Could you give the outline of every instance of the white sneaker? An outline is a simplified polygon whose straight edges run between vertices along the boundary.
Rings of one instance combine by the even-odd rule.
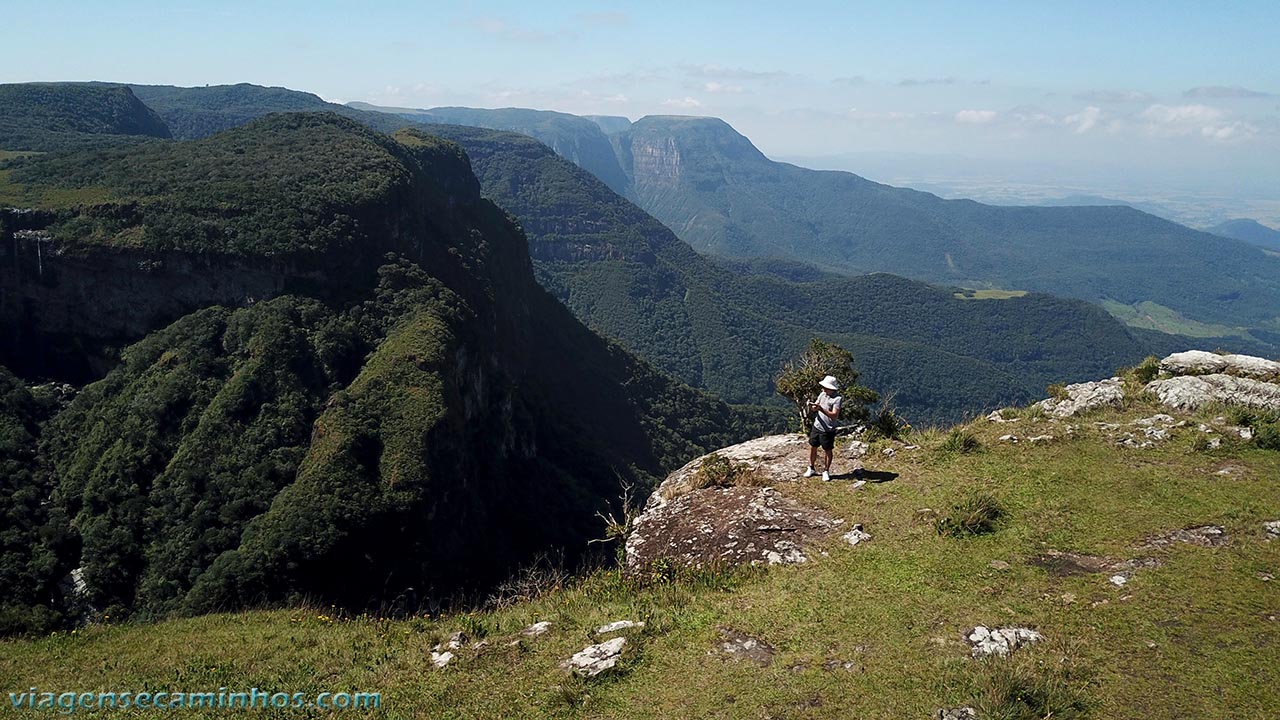
[[[811,465],[802,476],[806,478],[813,477],[815,474],[815,470]]]
[[[822,474],[822,479],[824,482],[828,482],[831,480],[830,475],[828,471],[824,471]]]

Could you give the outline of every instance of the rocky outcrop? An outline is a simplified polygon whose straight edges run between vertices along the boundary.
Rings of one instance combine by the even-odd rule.
[[[808,449],[807,440],[798,434],[791,433],[763,437],[718,450],[716,454],[756,475],[762,484],[773,484],[798,477],[805,470]],[[669,475],[657,488],[646,505],[646,510],[653,510],[695,489],[699,471],[706,456],[694,459]]]
[[[819,509],[805,507],[771,487],[712,487],[693,490],[645,511],[635,522],[626,544],[626,561],[629,570],[640,570],[661,559],[683,567],[699,568],[748,564],[794,564],[808,561],[805,546],[829,535],[842,526],[843,521]]]
[[[1247,355],[1231,354],[1223,355],[1197,350],[1171,354],[1160,362],[1160,371],[1176,375],[1224,374],[1267,380],[1280,378],[1280,362]]]
[[[1049,415],[1059,418],[1071,417],[1086,412],[1106,407],[1115,407],[1120,405],[1124,398],[1123,384],[1120,378],[1113,377],[1106,380],[1073,384],[1065,386],[1066,398],[1049,398],[1038,403]]]
[[[1166,406],[1184,410],[1194,410],[1210,405],[1218,404],[1242,406],[1265,410],[1280,411],[1280,384],[1224,374],[1190,375],[1152,381],[1146,387],[1146,391],[1154,395]]]

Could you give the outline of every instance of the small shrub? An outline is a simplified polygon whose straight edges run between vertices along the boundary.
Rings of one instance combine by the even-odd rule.
[[[961,537],[991,533],[997,529],[997,524],[1008,515],[998,501],[989,494],[976,494],[964,501],[955,505],[947,516],[939,518],[935,521],[935,529],[940,536]]]
[[[999,409],[1001,416],[1007,420],[1018,419],[1023,415],[1023,408],[1013,406],[1012,406]]]
[[[1155,379],[1160,374],[1160,360],[1153,356],[1148,356],[1139,364],[1120,373],[1121,375],[1132,379],[1134,383],[1141,385],[1145,385]]]
[[[1061,401],[1069,398],[1069,395],[1064,384],[1062,383],[1055,383],[1050,385],[1045,389],[1050,398]]]
[[[1255,436],[1254,441],[1258,448],[1280,451],[1280,423],[1266,423],[1255,428]]]
[[[1208,436],[1202,433],[1195,436],[1192,441],[1191,448],[1192,452],[1198,453],[1207,452],[1210,448],[1210,441]]]
[[[980,449],[981,445],[976,436],[971,432],[958,428],[951,431],[940,447],[941,450],[948,453],[956,453],[967,454]]]
[[[759,473],[745,464],[735,463],[731,460],[716,453],[712,453],[705,458],[695,473],[694,488],[745,486],[751,486],[764,484]]]
[[[891,407],[884,407],[871,418],[868,428],[869,438],[874,439],[880,438],[887,439],[900,439],[912,430],[911,425]]]
[[[1089,705],[1082,689],[1088,684],[1073,673],[1069,667],[1057,669],[1009,661],[991,663],[992,672],[982,680],[979,700],[975,703],[978,717],[991,720],[1041,720],[1045,718],[1064,720],[1088,717]]]

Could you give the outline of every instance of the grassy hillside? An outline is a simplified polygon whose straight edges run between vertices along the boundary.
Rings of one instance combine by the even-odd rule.
[[[1280,500],[1269,480],[1280,475],[1280,454],[1237,442],[1209,452],[1196,442],[1195,423],[1213,419],[1206,413],[1159,448],[1140,451],[1115,445],[1097,422],[1125,423],[1159,409],[1137,403],[1122,411],[1081,418],[1075,436],[1045,445],[1000,443],[996,437],[1010,431],[1062,435],[1062,428],[1024,411],[1019,425],[970,425],[980,449],[967,453],[944,451],[945,433],[911,438],[922,447],[885,458],[874,444],[867,467],[897,476],[853,491],[846,482],[798,481],[781,485],[783,493],[864,526],[873,539],[851,548],[835,537],[805,564],[750,571],[692,574],[660,571],[635,579],[607,569],[579,579],[527,576],[522,589],[544,593],[478,612],[393,620],[339,613],[326,606],[306,605],[153,624],[104,624],[0,646],[0,682],[9,688],[88,689],[331,691],[381,692],[381,716],[457,718],[928,717],[937,707],[976,706],[982,718],[1094,718],[1207,717],[1242,720],[1266,717],[1280,702],[1280,600],[1272,587],[1280,562],[1280,541],[1266,541],[1260,523],[1280,518]],[[592,629],[617,619],[644,620],[646,627],[631,636],[618,670],[589,681],[568,676],[557,664],[597,638]],[[957,539],[936,534],[927,507],[942,513],[976,492],[993,495],[1008,513],[992,534]],[[963,632],[976,625],[1033,627],[1045,638],[1005,658],[972,660]],[[1121,559],[1156,558],[1157,567],[1138,567],[1120,588],[1103,572],[1086,572],[1052,560],[1051,550]],[[1213,523],[1224,527],[1229,540],[1219,548],[1180,544],[1146,549],[1144,543],[1171,530]],[[777,651],[767,667],[729,657],[721,649],[724,628],[762,639]],[[461,629],[469,639],[444,670],[431,666],[430,649]],[[520,637],[519,629],[541,620],[553,623],[546,636]]]
[[[170,131],[163,121],[124,86],[89,86],[54,83],[0,84],[0,151],[48,151],[136,142],[149,138],[170,138]]]
[[[934,282],[1025,289],[1091,300],[1110,299],[1129,306],[1142,301],[1156,302],[1200,322],[1275,328],[1280,321],[1280,262],[1257,247],[1199,232],[1126,207],[996,207],[963,200],[947,201],[930,194],[878,184],[849,173],[815,171],[769,160],[742,136],[718,118],[643,117],[618,138],[636,202],[700,251],[738,257],[780,256],[844,271],[883,271]]]

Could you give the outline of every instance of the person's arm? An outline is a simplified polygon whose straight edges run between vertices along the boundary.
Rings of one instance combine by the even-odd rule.
[[[824,409],[816,402],[810,404],[811,407],[820,413],[832,419],[837,419],[840,411],[840,402],[838,401],[834,404],[834,409],[830,411]]]

